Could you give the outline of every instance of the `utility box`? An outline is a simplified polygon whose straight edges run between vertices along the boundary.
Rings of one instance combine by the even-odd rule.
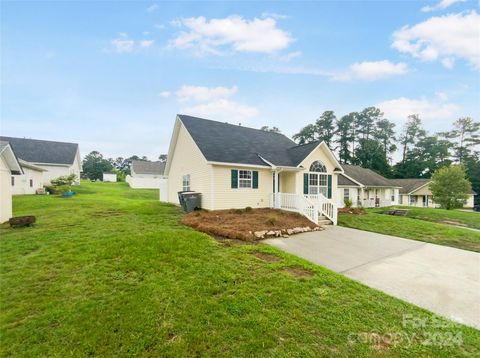
[[[179,200],[181,206],[183,211],[187,213],[201,208],[201,193],[194,192],[190,191],[185,191],[181,192],[178,192]]]

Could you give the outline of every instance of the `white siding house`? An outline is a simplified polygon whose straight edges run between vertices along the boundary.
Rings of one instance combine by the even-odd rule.
[[[168,202],[178,204],[178,191],[196,191],[202,194],[202,207],[209,210],[252,207],[257,208],[271,207],[300,212],[316,223],[325,218],[336,224],[337,176],[344,171],[324,141],[298,145],[284,135],[240,126],[182,115],[178,115],[176,119],[164,174],[168,177]]]
[[[43,173],[43,180],[44,184],[49,184],[51,180],[65,175],[75,174],[77,178],[76,184],[80,184],[81,162],[78,143],[71,143],[41,140],[23,138],[5,137],[0,137],[0,140],[9,142],[17,157],[22,160],[45,170]]]
[[[338,195],[338,201],[337,203],[339,207],[344,207],[345,199],[349,199],[352,203],[352,207],[384,207],[399,204],[399,193],[400,187],[386,178],[371,170],[356,166],[343,164],[344,173],[339,176]]]
[[[132,189],[160,189],[160,194],[166,201],[167,193],[167,180],[164,175],[165,163],[159,161],[153,162],[142,160],[133,160],[131,164],[131,175],[126,176],[126,181]]]
[[[35,194],[38,189],[43,188],[44,184],[44,174],[47,170],[26,161],[19,159],[19,162],[21,166],[23,173],[16,175],[12,175],[12,191],[14,195],[18,195]]]
[[[12,174],[22,174],[22,169],[9,143],[4,141],[0,141],[0,224],[8,220],[12,217],[12,187],[11,182]]]
[[[117,174],[115,173],[103,173],[102,181],[107,182],[117,182]]]

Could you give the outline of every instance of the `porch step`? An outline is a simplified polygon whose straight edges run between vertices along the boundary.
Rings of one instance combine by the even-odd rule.
[[[319,217],[318,224],[319,225],[321,226],[326,225],[332,225],[332,224],[331,220],[327,219],[320,219]]]

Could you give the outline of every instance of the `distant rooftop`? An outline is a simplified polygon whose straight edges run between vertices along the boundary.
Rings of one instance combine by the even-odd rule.
[[[31,163],[36,163],[59,164],[70,165],[74,162],[78,149],[78,144],[74,143],[70,143],[32,139],[0,136],[0,140],[9,142],[13,150],[18,158]]]
[[[156,161],[154,162],[147,161],[141,160],[133,160],[132,163],[132,170],[137,174],[150,174],[163,175],[164,173],[165,166],[165,162]]]

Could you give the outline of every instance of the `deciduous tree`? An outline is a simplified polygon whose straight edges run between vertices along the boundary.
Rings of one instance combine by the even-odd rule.
[[[461,165],[454,165],[441,168],[434,173],[432,177],[432,182],[428,185],[433,195],[433,198],[436,203],[440,204],[442,208],[449,210],[462,207],[465,203],[471,190],[471,183],[466,178],[466,173],[464,167]]]

